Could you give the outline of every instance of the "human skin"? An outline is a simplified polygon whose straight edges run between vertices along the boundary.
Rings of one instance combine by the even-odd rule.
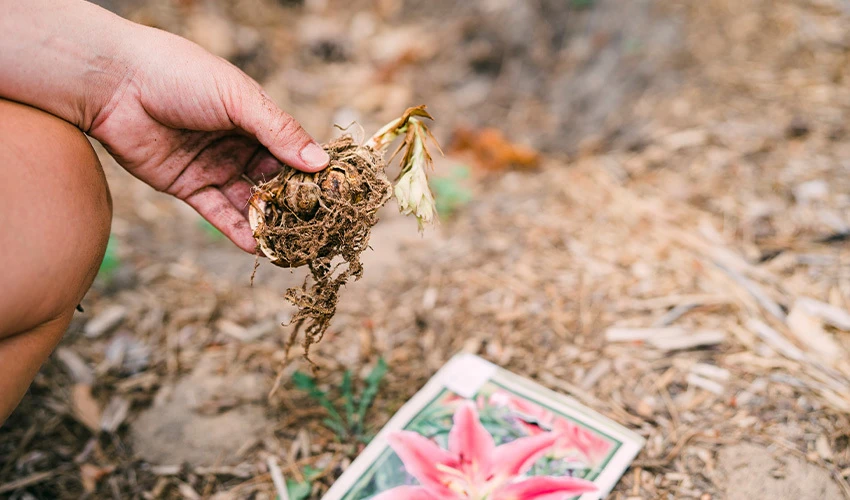
[[[112,205],[100,165],[84,134],[99,140],[122,167],[150,186],[185,201],[243,250],[254,253],[256,244],[246,218],[251,183],[274,175],[284,163],[309,173],[327,166],[328,156],[294,119],[276,106],[256,82],[226,61],[175,35],[132,23],[83,0],[0,0],[0,107],[0,425],[4,421],[66,329],[76,304],[91,284],[106,246]]]

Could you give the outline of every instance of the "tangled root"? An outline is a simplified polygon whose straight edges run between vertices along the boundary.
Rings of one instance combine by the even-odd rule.
[[[298,171],[287,166],[274,178],[255,187],[251,200],[249,219],[260,249],[275,265],[293,268],[307,265],[311,273],[300,287],[288,289],[284,297],[298,308],[290,323],[295,325],[286,344],[287,355],[303,327],[304,337],[302,342],[305,357],[309,360],[310,346],[320,341],[327,330],[336,311],[340,288],[351,279],[358,280],[364,271],[359,255],[367,248],[372,227],[379,221],[375,213],[392,197],[392,186],[384,172],[386,166],[381,154],[369,147],[356,144],[351,136],[344,136],[323,146],[331,158],[328,169],[312,174]]]

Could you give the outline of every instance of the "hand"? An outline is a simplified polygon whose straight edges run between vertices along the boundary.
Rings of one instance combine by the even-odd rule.
[[[249,252],[255,252],[256,243],[246,217],[252,183],[268,179],[279,171],[283,162],[295,168],[310,172],[325,168],[329,157],[291,116],[278,109],[256,82],[234,66],[184,39],[161,31],[139,26],[133,38],[134,52],[129,70],[111,98],[92,120],[89,134],[100,141],[119,163],[133,175],[158,190],[166,192],[186,202],[241,248]]]
[[[250,185],[279,171],[282,162],[300,170],[315,171],[327,166],[328,156],[293,119],[275,106],[255,81],[233,66],[180,37],[132,23],[84,0],[0,0],[0,31],[7,35],[0,38],[0,97],[31,105],[64,119],[99,140],[124,168],[151,186],[186,201],[241,248],[252,253],[256,247],[246,216]]]

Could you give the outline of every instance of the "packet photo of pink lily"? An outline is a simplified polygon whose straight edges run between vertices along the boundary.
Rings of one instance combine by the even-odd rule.
[[[539,500],[596,499],[606,496],[645,443],[640,436],[564,395],[552,391],[500,368],[478,357],[464,354],[454,357],[395,415],[327,493],[324,500]]]

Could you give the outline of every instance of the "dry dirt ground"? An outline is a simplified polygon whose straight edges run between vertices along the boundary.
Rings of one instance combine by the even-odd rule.
[[[115,0],[101,2],[135,20],[183,34],[246,69],[320,139],[333,135],[332,124],[359,121],[368,131],[411,104],[427,103],[438,121],[433,128],[450,153],[437,164],[437,176],[470,164],[472,177],[460,182],[474,197],[423,237],[389,209],[376,229],[363,280],[346,288],[332,331],[313,351],[323,385],[338,385],[346,368],[363,375],[382,356],[390,366],[367,423],[376,430],[455,352],[470,351],[569,395],[644,435],[648,443],[610,498],[850,499],[850,255],[846,254],[850,233],[850,6],[839,0],[570,1],[552,0],[401,1]],[[287,477],[298,479],[308,465],[322,471],[312,482],[316,499],[356,456],[360,446],[338,440],[321,422],[325,411],[287,381],[305,362],[282,359],[288,311],[281,292],[302,275],[262,265],[253,288],[247,284],[254,260],[206,229],[191,210],[129,178],[103,154],[115,201],[113,248],[118,264],[88,295],[63,344],[38,376],[22,405],[0,432],[0,498],[275,498],[266,458],[275,456]],[[542,151],[539,168],[510,167],[512,146],[480,128],[499,128],[510,140]],[[284,386],[270,398],[266,394],[282,368]],[[480,146],[461,148],[458,136]]]

